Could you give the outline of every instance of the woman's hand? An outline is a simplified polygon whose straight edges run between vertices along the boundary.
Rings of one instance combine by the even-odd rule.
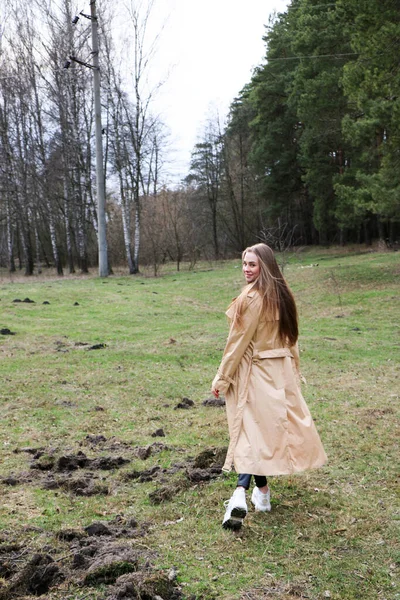
[[[219,397],[219,390],[217,389],[212,389],[212,393],[214,396],[214,397],[218,399]]]

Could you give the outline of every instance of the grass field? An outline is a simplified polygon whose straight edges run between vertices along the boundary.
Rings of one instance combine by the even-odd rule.
[[[240,533],[222,530],[223,504],[235,486],[235,475],[219,475],[220,452],[228,443],[224,408],[204,405],[225,343],[228,326],[223,312],[242,284],[240,261],[198,265],[197,270],[165,273],[160,278],[115,276],[102,280],[96,277],[29,278],[3,276],[0,280],[0,330],[8,329],[16,335],[0,335],[0,599],[38,597],[52,599],[115,598],[223,600],[355,599],[392,600],[399,598],[399,460],[400,254],[311,250],[293,254],[284,270],[297,299],[301,322],[300,340],[302,371],[308,383],[302,388],[330,460],[323,469],[295,476],[271,478],[272,510],[268,515],[250,512]],[[104,536],[83,528],[99,522],[108,527]],[[195,404],[186,408],[175,408],[186,396]]]

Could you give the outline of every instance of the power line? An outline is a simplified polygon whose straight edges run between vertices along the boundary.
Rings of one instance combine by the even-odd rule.
[[[52,74],[56,72],[61,72],[65,73],[66,69],[64,67],[60,67],[52,68],[46,64],[45,68],[40,67],[40,70],[41,74]],[[21,79],[19,75],[15,74],[16,75],[8,75],[0,76],[0,81],[12,80],[16,80],[20,81],[20,79]],[[81,72],[81,70],[77,68],[73,68],[68,72]]]
[[[305,55],[290,57],[285,57],[271,58],[267,57],[266,59],[268,62],[273,61],[300,60],[303,59],[310,59],[325,58],[329,57],[338,58],[349,56],[359,56],[359,53],[342,53],[338,54],[334,54],[314,55]]]

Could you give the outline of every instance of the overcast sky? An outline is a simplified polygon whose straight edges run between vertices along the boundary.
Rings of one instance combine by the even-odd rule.
[[[172,162],[169,169],[176,181],[187,175],[191,152],[201,133],[202,127],[210,110],[217,108],[222,118],[226,116],[230,103],[250,79],[253,68],[262,62],[265,52],[265,45],[262,38],[271,13],[284,11],[289,0],[156,0],[150,20],[150,37],[162,30],[158,44],[157,54],[152,60],[151,72],[155,82],[166,77],[166,82],[158,92],[152,109],[160,114],[170,131],[171,139],[169,157]]]

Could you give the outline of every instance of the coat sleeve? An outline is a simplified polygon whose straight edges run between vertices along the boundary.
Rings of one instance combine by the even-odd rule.
[[[233,377],[242,358],[256,331],[259,321],[261,307],[261,303],[258,297],[247,297],[248,303],[243,314],[243,327],[239,329],[232,324],[231,326],[221,362],[216,375],[212,383],[212,391],[217,390],[222,394],[225,394],[231,384],[234,384]]]

